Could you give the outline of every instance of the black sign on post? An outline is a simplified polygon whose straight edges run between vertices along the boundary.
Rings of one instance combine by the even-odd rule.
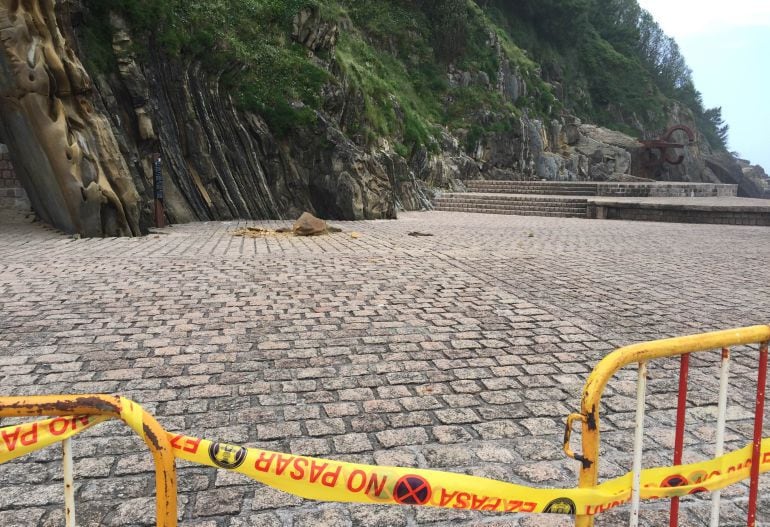
[[[154,186],[154,195],[155,199],[162,200],[164,199],[164,190],[162,170],[162,162],[160,154],[154,154],[153,166]]]
[[[154,199],[154,212],[155,226],[159,228],[165,227],[165,221],[163,201],[164,199],[164,189],[162,171],[162,161],[159,153],[155,153],[153,156]]]

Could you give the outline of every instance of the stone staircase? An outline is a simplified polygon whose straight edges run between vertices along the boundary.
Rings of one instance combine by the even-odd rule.
[[[465,193],[445,193],[438,196],[434,199],[434,209],[438,211],[465,212],[513,215],[587,218],[588,206],[586,199],[563,196],[514,194],[506,194],[501,191],[496,193],[471,192]]]
[[[580,196],[597,196],[598,191],[598,187],[597,183],[587,182],[565,182],[543,181],[506,181],[484,180],[476,180],[466,182],[466,187],[470,193],[499,193],[523,195],[521,194]]]
[[[589,215],[587,197],[596,196],[598,192],[596,183],[525,181],[510,181],[478,180],[466,182],[467,193],[446,193],[438,195],[434,200],[434,209],[440,211],[467,212],[514,215],[585,218]]]

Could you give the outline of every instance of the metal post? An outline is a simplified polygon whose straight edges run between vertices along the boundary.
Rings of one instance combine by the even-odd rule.
[[[645,400],[647,381],[647,362],[640,362],[639,365],[637,387],[637,404],[635,425],[632,490],[630,527],[637,527],[639,522],[640,504],[640,490],[642,463],[644,428]]]
[[[162,172],[162,163],[161,156],[158,152],[153,155],[153,168],[154,190],[154,213],[155,227],[161,228],[165,227],[164,204],[164,186]]]
[[[65,508],[65,523],[66,527],[75,527],[76,523],[75,508],[75,496],[73,470],[73,456],[72,452],[71,437],[62,441],[63,465],[64,494]]]
[[[677,466],[681,465],[682,461],[684,441],[684,435],[686,420],[686,408],[688,384],[689,364],[689,354],[682,354],[680,362],[680,369],[678,399],[676,425],[675,441],[673,461],[673,465]],[[670,518],[669,523],[670,527],[678,527],[679,505],[679,498],[675,497],[671,499]]]
[[[760,351],[755,412],[755,421],[750,479],[748,521],[747,522],[748,527],[756,527],[756,515],[759,481],[761,447],[763,427],[764,408],[768,361],[768,342],[766,341],[760,344]]]
[[[720,386],[718,408],[718,418],[716,436],[715,458],[722,456],[724,453],[724,436],[726,424],[727,400],[727,395],[729,375],[730,356],[730,352],[728,348],[722,348],[722,355],[720,373]],[[712,507],[711,512],[710,527],[719,527],[720,511],[721,491],[717,490],[712,493]]]

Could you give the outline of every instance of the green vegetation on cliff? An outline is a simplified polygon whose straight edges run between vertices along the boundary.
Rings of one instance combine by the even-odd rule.
[[[323,86],[343,83],[348,95],[362,101],[361,116],[343,131],[371,143],[381,137],[389,139],[404,156],[416,145],[435,146],[443,126],[466,138],[469,148],[482,134],[507,129],[519,115],[548,119],[567,113],[636,135],[665,126],[666,106],[675,100],[690,109],[712,146],[723,148],[726,130],[718,109],[706,110],[676,44],[634,0],[381,0],[374,2],[355,0],[85,0],[90,12],[86,22],[86,58],[92,68],[111,69],[109,12],[121,12],[132,29],[172,56],[201,62],[237,96],[243,106],[264,116],[275,133],[282,135],[315,121],[315,110],[324,109]],[[337,46],[312,52],[292,39],[293,17],[306,8],[316,10],[323,21],[339,27]]]
[[[507,29],[517,43],[530,51],[543,68],[545,79],[563,84],[565,89],[565,103],[577,113],[604,125],[638,135],[641,128],[654,130],[663,127],[667,108],[673,100],[681,103],[692,111],[701,131],[705,134],[712,147],[724,149],[726,142],[726,130],[719,109],[705,110],[701,94],[695,89],[691,72],[675,41],[666,35],[650,14],[641,8],[636,0],[519,0],[512,2],[501,0],[481,0],[488,10],[495,13],[495,19]]]

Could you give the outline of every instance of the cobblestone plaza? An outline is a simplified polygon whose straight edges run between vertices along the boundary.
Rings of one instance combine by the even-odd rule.
[[[536,486],[575,487],[578,464],[564,456],[560,446],[566,415],[579,409],[582,385],[595,364],[615,347],[648,340],[770,322],[770,228],[671,224],[431,212],[402,214],[398,221],[340,222],[342,233],[310,238],[231,236],[235,227],[288,225],[284,222],[232,222],[174,226],[141,239],[75,240],[31,224],[0,225],[0,375],[3,395],[115,392],[140,402],[169,431],[285,452],[361,462],[455,471]],[[506,515],[436,509],[315,503],[271,490],[236,474],[179,463],[180,525],[202,527],[415,526],[568,526],[573,520],[556,515]],[[74,439],[78,526],[154,525],[152,461],[143,444],[121,424],[108,422]],[[0,467],[0,525],[63,526],[61,449],[51,448]],[[628,368],[609,385],[603,410],[601,476],[608,479],[630,471],[637,371]],[[712,458],[715,432],[719,352],[692,358],[685,462]],[[678,365],[667,359],[650,366],[645,466],[671,465]],[[750,441],[756,382],[756,351],[734,352],[726,449],[742,448]],[[747,490],[739,484],[723,491],[722,525],[744,525]],[[698,496],[683,501],[682,526],[706,526],[710,502]],[[644,504],[644,525],[667,525],[667,502]],[[763,476],[759,519],[770,526],[770,479]],[[597,526],[625,525],[628,511],[620,508],[597,518]]]

